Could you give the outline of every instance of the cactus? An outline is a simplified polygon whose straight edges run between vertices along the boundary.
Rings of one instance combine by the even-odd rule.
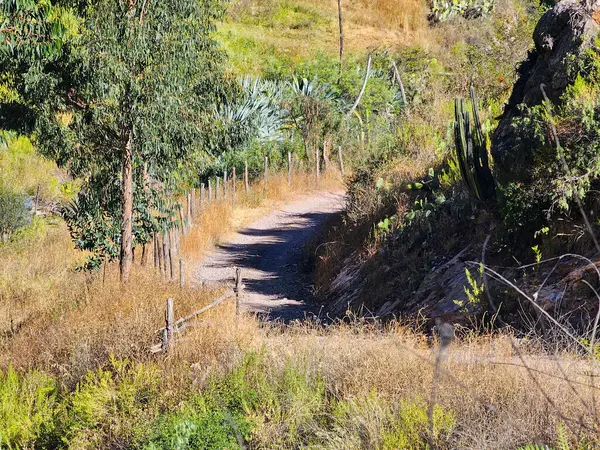
[[[478,111],[477,99],[472,85],[470,90],[474,124],[471,124],[471,114],[465,110],[464,101],[460,99],[455,99],[455,120],[454,129],[457,160],[463,180],[469,192],[482,202],[495,196],[495,182],[489,166],[489,162],[486,136],[483,131]]]
[[[467,19],[471,19],[488,16],[494,8],[495,0],[430,0],[430,8],[429,21],[436,23],[445,21],[455,17],[463,17]]]

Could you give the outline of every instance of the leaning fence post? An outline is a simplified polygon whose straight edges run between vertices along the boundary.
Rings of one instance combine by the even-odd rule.
[[[248,167],[248,163],[246,159],[245,164],[244,177],[245,191],[245,192],[249,192],[249,182]]]
[[[235,271],[235,288],[234,288],[236,300],[236,317],[239,317],[240,313],[240,305],[242,285],[242,279],[241,268],[236,268]]]
[[[172,298],[167,299],[166,323],[165,329],[163,332],[163,350],[168,351],[170,347],[172,347],[174,343],[173,341],[174,333],[174,303]]]
[[[167,268],[168,258],[167,243],[166,232],[163,232],[162,237],[162,272],[165,277],[168,277],[168,270]]]
[[[268,170],[268,158],[269,157],[265,156],[264,161],[264,193],[266,196],[267,190]]]
[[[338,146],[338,158],[340,166],[341,175],[344,176],[345,174],[343,157],[342,150],[341,146]]]
[[[184,286],[185,278],[184,265],[184,261],[185,260],[181,259],[179,261],[179,277],[180,287],[183,288]]]
[[[187,232],[184,215],[183,211],[183,207],[181,203],[178,203],[179,215],[181,226],[181,230],[183,231],[184,235],[188,233]]]

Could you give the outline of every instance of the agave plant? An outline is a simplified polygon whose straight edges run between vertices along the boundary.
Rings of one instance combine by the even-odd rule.
[[[455,120],[454,128],[457,159],[461,174],[466,186],[471,194],[481,201],[491,198],[495,195],[495,182],[489,166],[487,143],[487,138],[483,131],[479,115],[476,94],[473,86],[472,85],[470,91],[474,124],[471,124],[471,115],[465,110],[463,99],[455,99]]]
[[[239,80],[243,94],[231,103],[223,103],[216,107],[216,114],[220,117],[244,128],[249,134],[263,142],[268,141],[279,140],[283,138],[281,131],[285,117],[285,112],[280,105],[281,100],[285,86],[281,83],[263,80],[259,78],[245,77]]]

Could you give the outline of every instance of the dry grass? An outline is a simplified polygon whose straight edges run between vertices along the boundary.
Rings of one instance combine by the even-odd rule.
[[[21,325],[32,317],[65,304],[72,304],[83,298],[85,290],[84,286],[85,278],[84,274],[74,273],[73,268],[83,260],[82,254],[74,250],[66,226],[62,222],[56,225],[43,225],[38,235],[16,243],[10,243],[0,248],[0,336],[9,334],[19,329]]]
[[[456,416],[456,424],[444,447],[453,448],[504,449],[535,442],[553,442],[562,423],[568,431],[594,437],[597,430],[598,389],[594,385],[598,370],[590,361],[569,353],[545,354],[525,342],[518,343],[524,360],[516,352],[512,335],[464,335],[449,348],[441,365],[441,376],[434,382],[434,368],[439,346],[428,337],[397,324],[379,325],[357,320],[325,327],[304,322],[287,327],[262,324],[249,314],[235,320],[233,302],[225,303],[203,316],[201,325],[184,335],[170,356],[151,355],[147,349],[160,340],[155,331],[162,326],[165,298],[175,298],[176,317],[183,316],[221,294],[217,290],[184,288],[163,278],[151,268],[135,265],[131,284],[124,286],[117,282],[117,265],[109,266],[105,281],[101,273],[91,276],[71,271],[80,255],[72,249],[64,228],[55,228],[42,240],[33,242],[26,249],[2,248],[2,312],[19,311],[20,325],[13,335],[6,330],[0,344],[0,368],[12,364],[21,370],[35,368],[56,374],[66,386],[72,386],[88,371],[105,364],[110,355],[142,362],[161,361],[166,396],[203,386],[211,375],[228,372],[248,351],[261,353],[269,377],[279,375],[291,364],[312,379],[322,379],[328,396],[354,405],[345,424],[313,430],[332,448],[371,448],[381,442],[386,411],[381,403],[368,403],[373,392],[388,405],[397,405],[408,398],[430,403],[433,384],[437,386],[435,402]],[[182,243],[187,256],[196,257],[232,230],[273,206],[272,199],[283,201],[311,184],[309,175],[296,177],[296,185],[288,189],[286,177],[272,177],[267,203],[259,186],[254,186],[251,193],[239,195],[239,208],[232,212],[229,199],[210,204],[197,219],[195,228]],[[254,438],[260,448],[268,448],[286,426],[275,418],[261,427]],[[329,417],[332,424],[340,417]]]
[[[55,226],[46,226],[39,235],[0,248],[0,345],[3,351],[0,360],[0,366],[5,367],[10,363],[22,369],[37,368],[47,370],[60,376],[67,382],[77,380],[89,369],[103,364],[111,354],[143,360],[148,357],[148,349],[157,337],[153,332],[163,325],[163,312],[167,297],[176,299],[176,316],[182,316],[206,304],[220,294],[213,289],[179,288],[176,282],[167,281],[151,267],[135,265],[132,282],[125,286],[118,283],[118,264],[108,264],[105,273],[89,274],[74,271],[75,267],[82,262],[85,255],[74,249],[65,225],[61,222]],[[254,220],[286,200],[298,195],[322,189],[341,189],[341,178],[332,170],[318,185],[311,180],[312,175],[301,173],[294,174],[292,186],[288,186],[287,175],[271,175],[266,196],[260,183],[252,186],[249,193],[244,193],[242,184],[237,185],[238,195],[235,210],[230,197],[208,203],[197,216],[191,232],[182,241],[182,257],[191,262],[199,260],[203,253],[235,229]],[[211,354],[202,354],[197,360],[210,360],[223,350],[218,345],[206,344],[201,347]],[[228,328],[220,325],[216,330],[229,337]],[[224,314],[230,316],[230,307],[223,307]]]
[[[437,383],[436,403],[456,414],[457,423],[449,444],[450,448],[504,449],[535,442],[553,442],[560,423],[569,430],[597,437],[599,423],[595,412],[599,406],[598,389],[588,371],[599,372],[593,363],[569,354],[557,354],[556,358],[524,350],[527,369],[516,354],[512,344],[513,336],[480,336],[470,335],[450,347],[441,366],[441,375]],[[337,325],[325,332],[302,325],[280,334],[267,334],[269,364],[280,366],[289,360],[322,378],[333,396],[340,399],[364,398],[373,392],[393,403],[406,399],[431,400],[435,361],[439,347],[430,343],[424,336],[393,324],[383,330],[365,324]],[[349,443],[355,441],[358,430],[346,429],[331,433],[330,442]],[[376,422],[368,428],[381,433],[382,429]],[[562,370],[572,379],[570,383],[563,380]]]
[[[239,0],[230,10],[230,20],[219,26],[219,38],[231,55],[235,67],[252,72],[261,72],[265,51],[280,58],[288,58],[293,63],[303,58],[314,56],[315,49],[326,54],[335,55],[339,52],[339,35],[337,3],[312,0],[270,0],[250,1]],[[425,0],[343,0],[343,7],[346,51],[362,53],[375,48],[395,48],[414,44],[428,49],[438,37],[429,29],[427,18],[428,8]]]

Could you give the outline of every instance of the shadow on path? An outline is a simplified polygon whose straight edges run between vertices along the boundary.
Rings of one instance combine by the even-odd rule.
[[[216,249],[204,262],[197,276],[206,283],[216,283],[231,282],[235,266],[241,268],[244,284],[243,308],[249,311],[267,315],[269,319],[287,321],[304,318],[308,313],[318,314],[318,306],[314,305],[310,248],[315,248],[310,243],[319,238],[319,233],[327,222],[337,216],[342,209],[343,197],[337,194],[328,200],[321,198],[314,207],[315,211],[291,212],[301,208],[287,207],[288,211],[280,211],[262,219],[250,227],[239,231],[231,241],[220,245]],[[304,208],[311,207],[310,202]]]

